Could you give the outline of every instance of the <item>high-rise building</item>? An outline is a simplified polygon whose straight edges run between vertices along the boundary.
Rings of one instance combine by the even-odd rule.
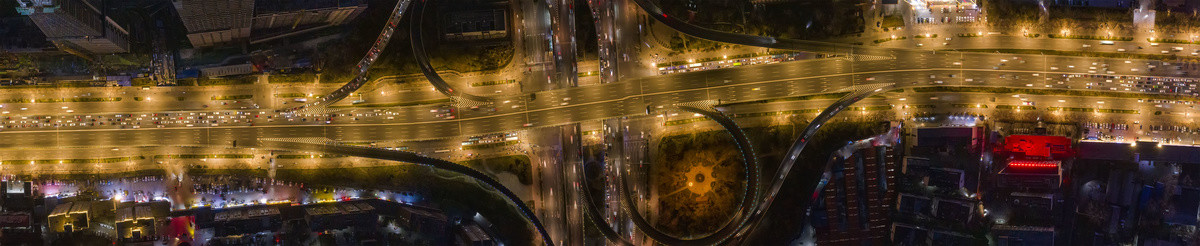
[[[194,47],[204,47],[246,41],[250,36],[255,4],[255,0],[174,0],[173,4],[188,32],[187,38]]]
[[[308,0],[304,1],[282,0],[173,0],[173,4],[188,32],[188,39],[194,47],[206,47],[227,44],[236,44],[255,43],[331,26],[342,25],[355,18],[365,11],[367,4],[361,0]]]
[[[811,224],[817,245],[887,245],[892,224],[891,215],[896,197],[896,173],[898,160],[895,146],[899,140],[899,124],[894,124],[888,133],[863,140],[853,142],[833,153],[829,160],[827,170],[818,187],[818,193],[811,209]]]
[[[817,232],[817,245],[868,245],[861,243],[873,242],[869,245],[884,245],[889,236],[891,223],[889,218],[896,195],[894,186],[895,180],[896,161],[894,148],[879,146],[859,149],[847,158],[836,157],[829,170],[830,178],[822,191],[818,201],[814,204],[814,221],[813,225]]]
[[[114,21],[105,14],[102,0],[18,0],[17,11],[23,15],[29,16],[49,40],[57,46],[70,52],[81,52],[95,54],[125,53],[129,51],[129,32]]]

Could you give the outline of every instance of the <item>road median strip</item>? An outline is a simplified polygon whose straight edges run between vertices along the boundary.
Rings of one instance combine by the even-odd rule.
[[[1096,57],[1111,58],[1137,59],[1152,60],[1174,60],[1180,57],[1195,57],[1193,56],[1181,56],[1173,53],[1168,55],[1158,54],[1129,53],[1107,52],[1081,51],[1066,51],[1056,50],[1034,49],[945,49],[941,51],[973,52],[974,53],[995,53],[1018,54],[1035,54],[1065,56]]]
[[[933,86],[931,87],[917,87],[912,89],[916,92],[952,92],[1010,94],[1048,95],[1061,96],[1100,97],[1125,98],[1134,99],[1151,99],[1174,100],[1198,101],[1194,98],[1180,95],[1150,94],[1126,92],[1100,91],[1073,90],[1065,89],[1038,89],[976,86]]]
[[[292,154],[287,155],[279,155],[275,157],[278,159],[308,159],[331,158],[339,158],[348,157],[350,156],[331,154],[324,154],[308,155]]]
[[[479,144],[467,145],[462,147],[463,150],[479,149],[488,148],[500,147],[514,145],[518,143],[518,141],[504,141],[502,142]]]
[[[229,95],[227,96],[213,96],[212,95],[211,100],[237,100],[248,99],[253,98],[253,95]]]
[[[471,83],[470,86],[473,87],[487,86],[500,85],[516,83],[516,80],[512,79],[509,79],[505,80],[501,80],[491,81],[479,82]],[[581,76],[579,77],[583,77],[585,76]]]
[[[161,159],[246,159],[253,158],[255,155],[245,154],[209,154],[205,155],[197,154],[183,154],[181,155],[155,155],[154,158]]]
[[[6,160],[0,161],[0,164],[9,165],[32,164],[85,164],[108,163],[113,163],[137,160],[143,160],[147,158],[144,156],[129,156],[127,157],[94,158],[90,159],[48,159],[26,160]]]
[[[1075,39],[1092,40],[1115,41],[1131,41],[1135,38],[1129,37],[1111,37],[1113,36],[1106,37],[1102,36],[1080,35],[1066,35],[1052,34],[1048,34],[1048,38],[1061,39]]]
[[[331,108],[351,108],[360,107],[365,108],[388,107],[399,107],[408,106],[427,105],[432,104],[451,103],[452,99],[446,98],[444,99],[426,100],[422,101],[404,102],[391,103],[373,104],[342,105],[328,106]]]
[[[85,97],[81,98],[53,98],[31,99],[7,99],[2,102],[9,103],[51,103],[74,102],[117,102],[123,99],[120,97]]]
[[[751,104],[761,104],[778,102],[799,101],[807,100],[824,99],[838,99],[850,93],[848,92],[837,92],[835,93],[829,93],[815,94],[799,96],[778,98],[739,102],[728,103],[717,105],[715,106],[737,106]]]

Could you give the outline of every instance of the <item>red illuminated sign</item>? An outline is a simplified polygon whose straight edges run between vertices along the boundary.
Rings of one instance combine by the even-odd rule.
[[[1060,161],[1028,161],[1022,160],[1020,161],[1013,161],[1009,163],[1009,167],[1018,168],[1058,168]]]

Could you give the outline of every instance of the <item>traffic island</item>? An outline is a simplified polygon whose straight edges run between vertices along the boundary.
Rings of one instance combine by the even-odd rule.
[[[704,132],[664,137],[658,147],[654,165],[651,169],[651,181],[656,191],[659,202],[655,223],[657,228],[669,234],[687,237],[707,234],[712,232],[731,219],[745,190],[745,180],[746,170],[733,140],[723,131]]]

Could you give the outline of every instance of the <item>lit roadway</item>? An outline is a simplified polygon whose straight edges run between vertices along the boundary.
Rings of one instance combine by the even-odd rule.
[[[331,120],[314,118],[286,117],[259,109],[241,111],[249,114],[235,114],[241,122],[212,124],[166,123],[159,127],[150,120],[133,120],[141,124],[121,126],[71,126],[19,128],[5,128],[0,134],[0,148],[172,146],[227,146],[248,147],[263,146],[260,140],[266,138],[323,138],[339,141],[384,141],[436,139],[492,133],[646,114],[646,107],[707,100],[727,102],[748,101],[837,91],[857,85],[891,83],[899,87],[939,85],[961,85],[1029,88],[1046,88],[1142,92],[1104,78],[1064,78],[1063,75],[1103,74],[1137,76],[1178,76],[1173,65],[1160,65],[1150,72],[1145,60],[1126,63],[1124,59],[942,52],[875,48],[809,42],[761,39],[727,34],[725,40],[741,42],[762,42],[762,46],[851,55],[856,59],[830,59],[790,62],[631,79],[599,85],[538,92],[535,99],[527,95],[493,97],[495,112],[458,109],[454,119],[433,116],[438,108],[427,106],[346,110],[353,115],[362,113],[375,114],[363,116],[341,116]],[[123,102],[70,103],[77,114],[112,111],[101,110],[114,104],[136,105],[140,102]],[[37,112],[19,111],[10,115],[61,115],[60,110],[39,105]],[[7,103],[4,110],[13,111],[26,103]],[[755,211],[750,220],[761,218],[763,212]],[[245,122],[241,116],[253,116],[253,124]],[[7,125],[18,124],[9,121],[23,119],[5,119]],[[266,116],[274,117],[271,121],[261,120]]]
[[[1062,82],[1061,74],[1087,74],[1092,62],[1110,64],[1110,70],[1121,71],[1113,75],[1145,75],[1145,68],[1133,73],[1130,69],[1145,66],[1144,62],[1125,63],[1120,59],[1108,59],[1027,55],[903,52],[897,62],[881,61],[856,62],[839,59],[791,62],[633,79],[614,83],[541,92],[531,103],[526,96],[499,98],[496,112],[486,112],[461,109],[458,118],[449,120],[433,117],[428,107],[381,108],[396,113],[390,121],[376,118],[369,123],[348,122],[345,116],[336,118],[331,124],[315,124],[313,119],[286,121],[281,118],[272,122],[259,121],[253,127],[246,124],[211,127],[173,125],[163,128],[118,129],[114,127],[12,128],[0,132],[0,136],[13,140],[0,143],[0,147],[47,147],[194,145],[231,145],[234,139],[245,145],[259,138],[320,137],[343,141],[419,140],[510,131],[531,127],[541,127],[624,116],[644,114],[646,106],[657,106],[683,102],[720,99],[724,102],[755,100],[827,92],[859,84],[889,82],[901,87],[918,85],[969,85],[1032,88],[1060,88],[1085,89],[1088,83],[1105,82],[1100,78],[1074,78]],[[1092,89],[1125,89],[1112,83]],[[1008,59],[1004,66],[994,69],[1002,59]],[[1025,62],[1014,61],[1012,57],[1021,57]],[[20,104],[6,104],[11,108]]]

